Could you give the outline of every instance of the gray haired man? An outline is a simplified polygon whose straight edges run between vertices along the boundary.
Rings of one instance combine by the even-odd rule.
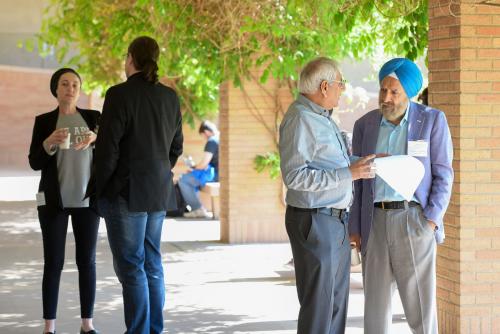
[[[288,189],[286,199],[287,206],[285,221],[293,253],[298,297],[300,304],[297,334],[337,334],[345,332],[349,286],[350,262],[350,246],[346,215],[346,210],[352,201],[354,180],[374,177],[373,163],[371,161],[376,155],[366,156],[351,164],[340,130],[331,117],[332,111],[338,104],[339,98],[345,88],[344,81],[336,63],[330,59],[321,57],[313,60],[304,67],[299,78],[299,95],[289,108],[280,126],[280,144],[281,168],[283,180]]]

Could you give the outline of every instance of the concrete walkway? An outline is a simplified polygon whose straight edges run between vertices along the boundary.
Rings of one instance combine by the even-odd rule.
[[[292,268],[285,264],[292,258],[289,244],[269,244],[229,245],[218,242],[219,222],[213,221],[166,220],[162,247],[165,272],[166,290],[165,333],[256,333],[295,334],[298,305]],[[40,333],[42,329],[41,308],[41,282],[43,263],[41,236],[34,201],[0,202],[0,334],[27,333]],[[95,309],[95,325],[104,334],[124,333],[121,288],[114,274],[104,226],[102,222],[99,236],[97,254],[97,295]],[[78,333],[79,323],[79,309],[76,266],[74,259],[74,240],[70,233],[67,240],[66,262],[61,284],[57,328],[58,334]],[[360,273],[351,273],[351,292],[350,296],[347,333],[363,333],[363,298]],[[410,333],[404,317],[400,302],[396,294],[393,304],[394,310],[393,333]]]

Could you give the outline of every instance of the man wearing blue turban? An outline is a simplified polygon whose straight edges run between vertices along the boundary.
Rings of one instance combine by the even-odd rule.
[[[436,244],[444,241],[443,217],[449,203],[453,179],[452,161],[453,151],[449,128],[443,112],[409,100],[417,95],[422,86],[422,74],[413,62],[404,58],[395,58],[384,64],[379,73],[380,90],[379,95],[379,109],[369,112],[355,123],[353,134],[353,155],[362,156],[370,154],[407,155],[413,156],[421,161],[425,170],[424,177],[414,193],[411,201],[407,201],[379,177],[356,181],[354,202],[350,212],[349,230],[351,239],[362,252],[363,275],[365,299],[364,324],[365,333],[388,334],[392,320],[391,297],[397,286],[408,323],[413,333],[438,333],[435,282]]]

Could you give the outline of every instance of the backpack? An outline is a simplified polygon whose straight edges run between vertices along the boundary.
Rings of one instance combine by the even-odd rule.
[[[184,199],[183,197],[179,186],[178,183],[174,183],[175,196],[177,205],[177,209],[173,210],[167,211],[166,216],[171,217],[182,217],[185,212],[187,212],[186,208],[187,204]]]

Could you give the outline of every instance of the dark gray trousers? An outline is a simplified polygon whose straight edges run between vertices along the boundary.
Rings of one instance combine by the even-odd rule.
[[[294,260],[297,292],[300,305],[297,334],[340,334],[345,332],[349,289],[350,265],[350,246],[347,222],[347,217],[344,213],[342,218],[315,212],[303,212],[287,207],[285,220],[287,232],[290,240]]]

